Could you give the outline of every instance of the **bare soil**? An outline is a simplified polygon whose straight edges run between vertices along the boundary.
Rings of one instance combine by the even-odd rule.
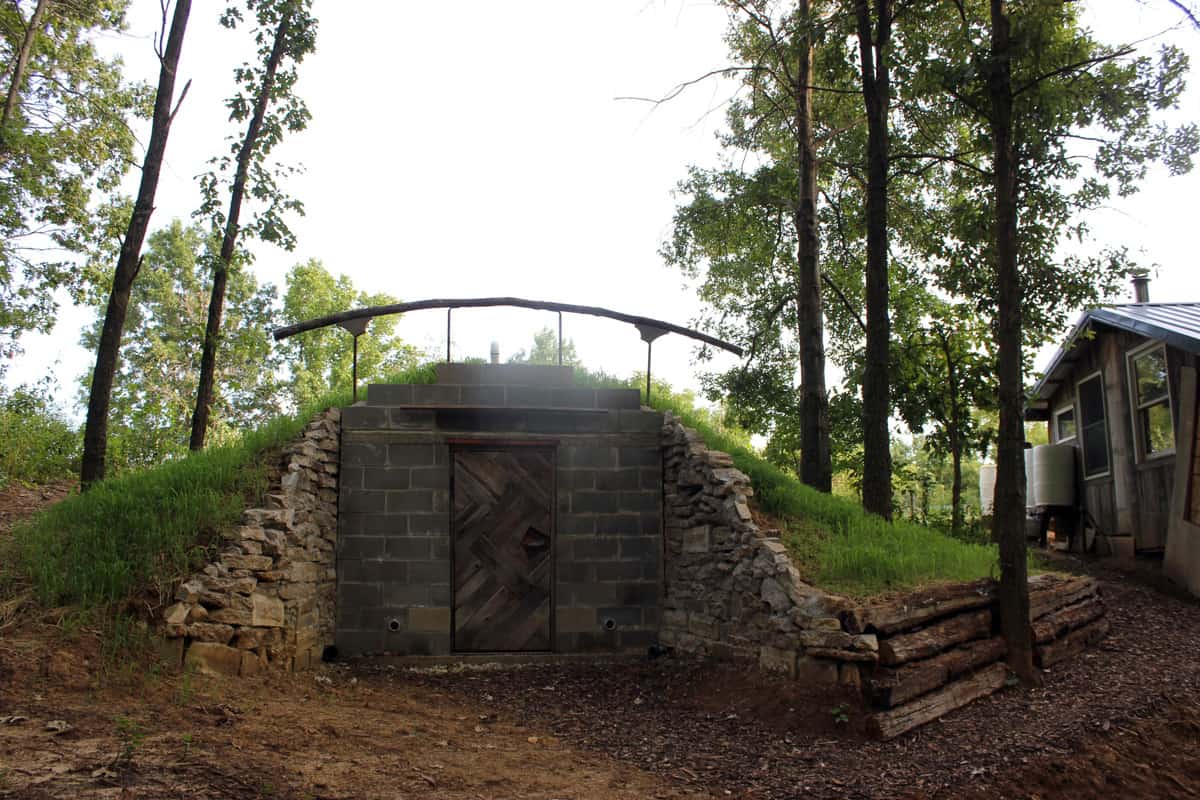
[[[153,671],[143,655],[103,658],[98,632],[66,629],[53,619],[28,619],[0,634],[0,798],[577,798],[1041,798],[1187,798],[1200,796],[1200,605],[1161,591],[1152,565],[1129,573],[1101,563],[1068,561],[1065,565],[1100,577],[1114,632],[1098,648],[1045,674],[1043,687],[1008,689],[888,744],[863,737],[861,713],[848,697],[726,665],[679,658],[527,665],[522,667],[414,670],[379,662],[325,665],[310,673],[234,680]]]

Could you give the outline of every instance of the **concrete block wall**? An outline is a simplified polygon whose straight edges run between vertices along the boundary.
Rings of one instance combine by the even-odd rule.
[[[377,654],[436,655],[452,653],[451,482],[453,447],[465,438],[474,444],[541,443],[554,450],[556,466],[554,613],[554,650],[561,652],[641,650],[657,641],[662,562],[662,507],[661,414],[639,408],[637,391],[545,385],[370,386],[367,401],[343,410],[342,465],[339,506],[337,645],[343,655]]]

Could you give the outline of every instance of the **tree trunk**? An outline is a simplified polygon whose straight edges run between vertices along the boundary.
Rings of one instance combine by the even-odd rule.
[[[961,467],[963,446],[962,442],[963,418],[964,409],[960,397],[960,387],[958,381],[958,371],[947,332],[940,325],[935,328],[946,361],[947,375],[947,395],[949,399],[949,410],[947,430],[952,458],[952,534],[957,536],[961,533],[963,520],[962,507],[962,472]]]
[[[107,420],[112,388],[131,291],[140,266],[140,254],[153,210],[157,186],[173,116],[172,107],[177,69],[192,0],[177,0],[169,36],[162,57],[150,137],[144,161],[139,191],[119,256],[100,337],[88,404],[81,469],[81,485],[84,489],[104,477],[107,440]]]
[[[1005,0],[991,0],[991,66],[989,79],[994,147],[995,235],[997,265],[997,314],[996,329],[999,390],[999,428],[994,523],[994,536],[999,546],[1000,576],[998,595],[1001,629],[1008,646],[1008,663],[1016,675],[1026,684],[1036,683],[1032,657],[1024,525],[1023,394],[1021,354],[1022,290],[1017,261],[1016,168],[1013,140],[1010,27]]]
[[[228,274],[235,252],[241,206],[244,195],[249,166],[271,95],[276,72],[284,52],[287,35],[291,23],[293,6],[288,5],[282,14],[251,119],[238,154],[236,171],[231,191],[230,204],[217,266],[215,270],[202,353],[196,403],[193,414],[189,447],[194,451],[203,449],[207,432],[215,382],[216,360]]]
[[[21,87],[36,38],[44,23],[44,18],[52,0],[39,0],[26,28],[22,42],[13,67],[10,85],[0,121],[0,134],[7,139],[6,132],[14,114],[19,100]],[[7,140],[3,144],[7,149]]]
[[[832,489],[832,465],[830,442],[829,407],[825,381],[825,362],[816,207],[817,203],[816,159],[812,128],[812,42],[809,30],[811,15],[810,0],[800,0],[797,11],[803,29],[795,98],[795,117],[800,191],[795,216],[798,244],[798,321],[800,342],[801,402],[801,481],[826,493]]]
[[[874,27],[872,23],[871,0],[857,0],[856,7],[862,90],[868,127],[866,216],[867,234],[865,289],[867,333],[863,393],[864,460],[862,490],[864,508],[887,519],[892,517],[892,471],[888,422],[890,410],[889,357],[888,190],[889,135],[888,116],[890,86],[887,58],[891,24],[891,3],[887,0],[874,0]]]

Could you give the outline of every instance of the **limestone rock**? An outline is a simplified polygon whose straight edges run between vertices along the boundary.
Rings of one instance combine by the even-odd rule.
[[[205,674],[216,675],[237,676],[241,670],[242,660],[242,651],[221,644],[200,641],[192,644],[187,650],[184,657],[185,667],[192,667]]]
[[[178,625],[186,622],[191,608],[190,603],[179,602],[167,608],[164,612],[164,620],[169,625]]]
[[[269,597],[258,593],[251,595],[252,607],[250,625],[256,627],[282,627],[284,623],[284,604],[279,598]]]

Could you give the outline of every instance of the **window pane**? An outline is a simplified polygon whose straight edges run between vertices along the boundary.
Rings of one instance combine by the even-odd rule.
[[[1101,376],[1097,375],[1079,384],[1078,388],[1080,415],[1080,425],[1085,429],[1098,422],[1102,422],[1104,418],[1103,387]]]
[[[1084,471],[1086,476],[1092,476],[1108,471],[1108,454],[1105,425],[1099,424],[1083,429],[1082,440]]]
[[[1074,416],[1074,409],[1066,409],[1058,413],[1056,419],[1057,423],[1056,436],[1056,441],[1060,441],[1074,437],[1076,434],[1076,428]]]
[[[1141,410],[1142,423],[1144,434],[1144,446],[1146,455],[1151,455],[1172,450],[1174,446],[1173,426],[1169,404],[1165,401]]]
[[[1138,405],[1167,396],[1167,368],[1164,348],[1156,348],[1148,352],[1139,355],[1133,358],[1135,390],[1137,395],[1136,401]]]

